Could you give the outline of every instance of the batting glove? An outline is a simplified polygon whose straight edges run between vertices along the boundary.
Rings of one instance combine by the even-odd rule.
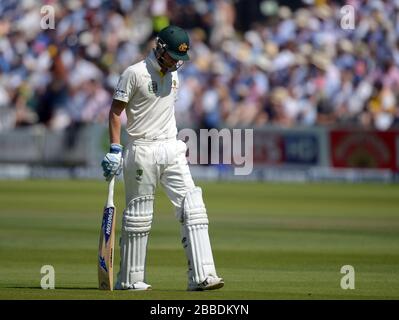
[[[106,154],[101,164],[104,173],[103,174],[107,181],[111,180],[113,176],[117,176],[121,173],[123,161],[122,156],[122,152],[123,148],[122,145],[116,143],[112,143],[110,147],[110,152]]]

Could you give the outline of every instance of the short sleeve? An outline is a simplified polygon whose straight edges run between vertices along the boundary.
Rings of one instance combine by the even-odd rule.
[[[133,70],[132,70],[128,68],[124,71],[120,77],[117,85],[114,92],[113,99],[125,102],[129,102],[129,101],[133,95],[136,87],[136,76]]]

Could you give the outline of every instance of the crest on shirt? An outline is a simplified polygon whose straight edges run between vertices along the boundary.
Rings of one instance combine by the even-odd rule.
[[[156,94],[158,91],[158,86],[156,81],[149,81],[148,85],[148,89],[150,93],[152,93]]]

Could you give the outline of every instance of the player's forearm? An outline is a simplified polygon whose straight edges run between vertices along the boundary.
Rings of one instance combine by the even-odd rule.
[[[121,113],[125,107],[125,103],[115,100],[114,100],[111,107],[109,114],[109,126],[110,144],[115,143],[120,144],[121,125],[121,121],[120,117]]]
[[[109,116],[109,128],[110,142],[111,144],[114,143],[120,144],[121,123],[120,119],[120,115],[115,114],[111,109]]]

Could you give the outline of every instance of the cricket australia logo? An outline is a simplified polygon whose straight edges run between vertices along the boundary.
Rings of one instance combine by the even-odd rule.
[[[157,83],[156,81],[150,81],[148,84],[148,89],[150,93],[156,94],[158,92],[158,88]]]
[[[141,169],[137,169],[136,172],[136,180],[138,181],[142,181],[143,175],[143,170]]]
[[[186,52],[188,49],[188,45],[185,43],[181,43],[183,44],[180,44],[178,49],[179,49],[180,52]]]

